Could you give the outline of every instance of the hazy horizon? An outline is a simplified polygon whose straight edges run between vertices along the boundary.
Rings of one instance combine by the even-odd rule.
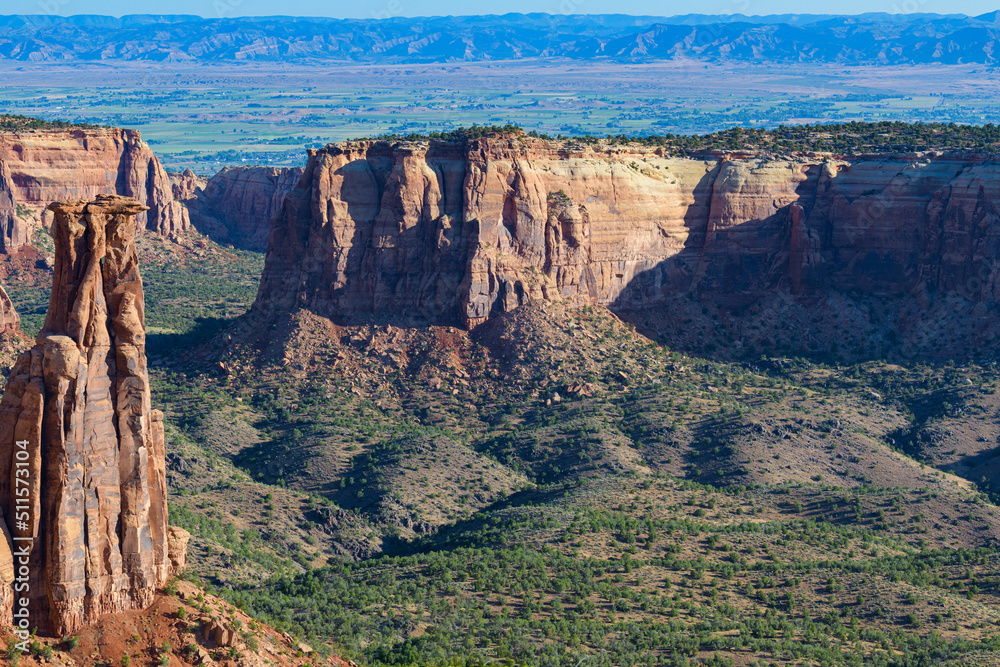
[[[794,16],[803,17],[826,16],[858,16],[884,14],[900,16],[927,15],[944,17],[951,16],[963,16],[971,18],[998,10],[989,10],[985,12],[972,13],[964,12],[886,12],[870,11],[854,12],[785,12],[749,13],[737,12],[725,13],[691,12],[664,14],[650,14],[615,12],[576,12],[565,14],[558,12],[521,11],[473,13],[428,14],[381,16],[331,16],[316,14],[235,14],[222,17],[216,16],[180,12],[176,13],[134,12],[123,14],[111,14],[88,12],[66,14],[13,12],[0,14],[4,17],[17,16],[56,16],[62,18],[89,16],[109,17],[118,19],[135,16],[176,17],[194,17],[203,19],[226,18],[285,18],[332,19],[336,20],[359,19],[382,20],[388,18],[433,18],[485,16],[490,17],[501,17],[511,15],[623,16],[642,18],[673,18],[689,16],[716,16],[721,18],[735,16],[744,16],[748,18],[759,18],[775,16]]]
[[[566,15],[579,14],[590,15],[613,14],[636,16],[672,17],[691,14],[764,16],[777,14],[822,15],[828,14],[845,16],[873,13],[905,14],[980,15],[997,9],[987,2],[978,0],[957,5],[939,0],[896,0],[874,3],[857,0],[817,3],[807,12],[799,11],[802,4],[784,0],[715,0],[693,11],[688,3],[673,2],[663,3],[650,0],[629,0],[622,2],[606,0],[511,0],[470,3],[457,0],[363,0],[351,4],[352,10],[308,0],[288,0],[280,4],[281,12],[274,11],[274,4],[256,0],[178,0],[171,4],[171,12],[162,11],[162,3],[145,0],[8,0],[3,15],[43,15],[63,17],[85,15],[121,17],[132,15],[154,15],[167,16],[190,15],[205,18],[289,17],[298,18],[340,18],[369,19],[520,14],[541,13]]]

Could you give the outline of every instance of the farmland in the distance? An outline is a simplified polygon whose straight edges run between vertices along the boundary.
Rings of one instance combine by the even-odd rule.
[[[228,164],[302,165],[305,149],[356,137],[443,131],[474,124],[515,124],[550,135],[704,133],[735,126],[764,127],[797,123],[893,120],[984,124],[1000,122],[1000,111],[995,107],[996,74],[984,66],[847,67],[824,65],[797,67],[793,76],[784,67],[697,63],[681,61],[615,66],[557,61],[522,61],[518,62],[416,65],[343,65],[319,68],[278,66],[264,63],[227,66],[163,65],[153,69],[141,64],[96,65],[1,64],[0,112],[138,128],[171,171],[189,167],[209,174]]]

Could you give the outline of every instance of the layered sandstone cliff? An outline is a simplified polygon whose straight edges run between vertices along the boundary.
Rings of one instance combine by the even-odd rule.
[[[52,294],[45,324],[33,348],[17,360],[0,403],[0,528],[0,623],[27,613],[31,627],[59,636],[95,620],[101,614],[146,607],[168,575],[171,561],[168,544],[165,465],[162,413],[151,408],[145,352],[143,292],[135,245],[136,217],[147,208],[132,198],[98,195],[95,200],[51,205],[56,258]],[[29,585],[13,595],[10,583],[16,579]]]
[[[172,176],[175,197],[183,202],[189,208],[192,226],[220,243],[230,243],[236,247],[260,252],[266,250],[271,220],[280,208],[285,196],[294,188],[304,170],[299,168],[244,167],[226,167],[207,180],[201,180],[190,171]]]
[[[5,164],[0,163],[0,252],[9,252],[27,242],[26,230],[18,218],[10,174]],[[20,321],[11,301],[1,285],[0,288],[0,333],[8,333],[19,330]]]
[[[174,199],[168,176],[159,161],[137,131],[108,128],[88,129],[26,131],[0,135],[0,251],[9,253],[28,242],[31,224],[40,224],[46,206],[53,201],[90,199],[99,194],[116,194],[133,197],[149,209],[137,216],[139,227],[164,236],[184,231],[190,225],[185,207]],[[4,193],[9,193],[29,216],[4,216],[3,209]]]
[[[0,252],[10,253],[28,242],[28,226],[21,220],[17,210],[17,205],[14,194],[15,188],[8,165],[0,160]]]
[[[910,295],[919,301],[940,293],[954,294],[994,310],[1000,296],[996,258],[1000,257],[1000,169],[991,156],[967,154],[868,155],[849,158],[799,155],[672,157],[657,148],[577,144],[511,136],[456,142],[409,143],[361,142],[338,144],[311,153],[305,173],[274,220],[255,311],[269,315],[301,307],[348,320],[374,316],[474,326],[529,299],[563,299],[573,303],[642,309],[688,293],[731,309],[741,308],[778,292],[803,301],[835,291],[885,297]]]

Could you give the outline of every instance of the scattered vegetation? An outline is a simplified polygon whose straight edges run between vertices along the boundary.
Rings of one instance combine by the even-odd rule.
[[[19,115],[0,115],[0,132],[14,132],[30,130],[53,130],[76,129],[95,129],[102,126],[87,123],[63,121],[64,120],[47,120]]]
[[[388,134],[377,138],[390,141],[468,141],[487,136],[514,134],[544,139],[570,140],[585,144],[612,143],[631,143],[669,148],[684,154],[708,150],[796,152],[828,152],[838,154],[854,154],[870,152],[908,152],[932,150],[973,150],[994,152],[1000,150],[1000,126],[992,124],[979,125],[948,123],[907,123],[898,121],[781,125],[775,128],[746,128],[738,127],[702,135],[672,134],[640,136],[614,135],[551,136],[533,131],[527,132],[515,125],[472,126],[451,131],[401,135]]]
[[[189,561],[210,589],[275,627],[368,665],[436,664],[617,665],[757,664],[907,665],[930,659],[966,661],[999,651],[995,537],[1000,521],[979,467],[954,468],[953,441],[975,458],[1000,436],[985,420],[980,431],[940,440],[902,435],[955,425],[1000,409],[997,368],[989,363],[845,363],[784,356],[728,361],[687,355],[650,342],[600,309],[523,308],[476,334],[404,329],[381,323],[331,330],[305,312],[263,328],[251,318],[232,327],[221,370],[206,373],[202,363],[156,370],[153,400],[166,411],[172,520],[195,534]]]
[[[339,327],[303,312],[276,323],[240,317],[251,305],[262,258],[203,244],[177,256],[153,239],[142,241],[155,405],[165,409],[172,522],[193,532],[189,564],[210,589],[281,630],[370,665],[461,664],[577,665],[808,664],[897,666],[954,660],[970,663],[1000,653],[996,488],[1000,372],[992,361],[888,362],[756,353],[736,360],[669,349],[669,341],[651,342],[602,309],[526,306],[470,334],[445,327],[401,328],[385,322]],[[213,367],[189,354],[217,354]],[[152,655],[166,664],[173,648]],[[503,126],[462,135],[472,139]]]

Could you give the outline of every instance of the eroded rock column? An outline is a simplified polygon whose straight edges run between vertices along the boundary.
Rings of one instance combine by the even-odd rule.
[[[31,545],[29,614],[41,632],[59,635],[72,632],[103,614],[148,606],[169,573],[162,414],[151,409],[144,336],[144,298],[135,245],[136,215],[147,208],[132,198],[98,195],[96,200],[51,204],[54,213],[55,267],[49,312],[33,348],[18,358],[0,404],[0,503],[6,529],[0,540],[0,623],[19,612],[20,593],[8,594],[6,553],[14,554],[13,573],[16,581],[18,549]],[[32,521],[26,525],[20,521],[18,464],[26,456],[29,463],[28,484]]]

